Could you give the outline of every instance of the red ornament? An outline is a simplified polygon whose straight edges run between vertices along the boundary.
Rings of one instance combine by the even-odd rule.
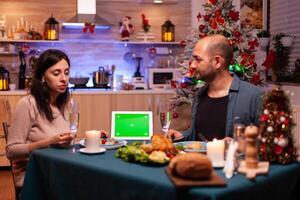
[[[200,26],[199,24],[199,31],[202,32],[203,32],[204,28],[205,30],[205,25],[201,24]]]
[[[285,119],[284,122],[285,125],[287,126],[289,123],[289,119]]]
[[[181,83],[181,87],[184,88],[188,87],[187,86],[187,84],[185,83]]]
[[[234,21],[238,21],[239,19],[239,12],[238,11],[230,10],[229,13],[229,17]]]
[[[173,113],[173,118],[176,119],[180,116],[178,114],[175,110]]]
[[[210,17],[209,15],[204,15],[203,17],[205,21],[209,21]]]
[[[217,1],[218,0],[209,0],[208,2],[214,5],[216,5]]]
[[[221,15],[221,11],[220,10],[216,10],[215,14],[216,18],[220,17]]]
[[[275,154],[281,154],[283,151],[283,147],[282,147],[278,145],[276,145],[274,149]]]
[[[236,37],[237,38],[241,36],[239,35],[241,35],[239,31],[235,31],[234,33],[234,37]]]
[[[268,118],[268,116],[264,114],[262,115],[261,116],[261,120],[262,122],[266,122]]]
[[[266,144],[262,143],[260,146],[260,152],[265,153],[266,153]]]

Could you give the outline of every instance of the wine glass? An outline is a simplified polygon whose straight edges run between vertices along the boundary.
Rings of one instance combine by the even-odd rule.
[[[76,150],[75,147],[75,140],[78,128],[79,120],[79,104],[73,99],[71,99],[69,103],[69,116],[70,128],[70,132],[73,136],[72,146],[73,146],[72,151],[74,154]]]
[[[162,128],[163,133],[164,131],[165,137],[167,133],[168,132],[171,121],[171,116],[170,105],[169,103],[164,101],[159,104],[159,113],[161,126]]]

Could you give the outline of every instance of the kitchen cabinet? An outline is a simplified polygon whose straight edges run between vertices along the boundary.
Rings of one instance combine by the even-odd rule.
[[[159,103],[162,101],[166,101],[175,95],[175,91],[156,91],[152,90],[138,91],[90,91],[84,90],[86,91],[78,91],[72,92],[72,97],[79,103],[80,109],[80,117],[78,131],[78,137],[85,137],[85,130],[100,129],[106,130],[110,132],[111,124],[111,111],[153,111],[153,127],[154,133],[161,132],[161,128],[159,118]],[[8,100],[10,104],[13,110],[17,102],[22,96],[26,95],[26,91],[15,91],[13,92],[7,91],[0,93],[0,98],[4,98]]]
[[[111,113],[111,103],[112,95],[102,94],[87,94],[83,95],[79,94],[73,94],[74,99],[79,103],[80,114],[79,118],[78,137],[85,137],[85,131],[88,130],[99,130],[101,129],[109,131],[110,129],[110,125],[111,121],[110,117]]]

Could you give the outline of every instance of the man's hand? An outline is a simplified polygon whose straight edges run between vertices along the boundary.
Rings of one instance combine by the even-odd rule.
[[[171,129],[169,130],[168,130],[167,134],[167,138],[171,139],[172,140],[179,140],[183,138],[184,137],[181,132]]]

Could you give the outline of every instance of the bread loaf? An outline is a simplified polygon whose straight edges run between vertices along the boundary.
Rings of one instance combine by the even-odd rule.
[[[184,154],[178,155],[171,160],[168,167],[170,168],[173,175],[178,176],[189,179],[210,179],[210,178],[212,174],[212,165],[210,160],[204,155],[197,153],[186,153],[188,154]]]

